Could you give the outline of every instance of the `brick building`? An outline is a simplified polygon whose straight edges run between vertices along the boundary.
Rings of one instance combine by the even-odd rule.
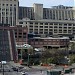
[[[35,48],[40,48],[38,47],[42,48],[44,47],[51,48],[55,47],[59,48],[63,48],[68,46],[69,44],[69,38],[67,37],[45,37],[47,38],[33,37],[35,38],[31,38],[29,41],[29,45],[30,44]]]

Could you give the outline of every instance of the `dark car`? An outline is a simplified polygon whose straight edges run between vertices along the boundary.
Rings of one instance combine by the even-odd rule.
[[[18,68],[14,67],[11,68],[15,71],[18,71]]]

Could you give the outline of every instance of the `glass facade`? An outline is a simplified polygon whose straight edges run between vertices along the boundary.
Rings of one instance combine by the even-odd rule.
[[[12,61],[10,60],[15,61],[17,60],[17,56],[16,45],[15,39],[14,36],[15,38],[14,31],[15,26],[14,28],[10,27],[9,28],[9,24],[0,24],[0,61]]]
[[[9,61],[11,59],[10,56],[10,49],[8,36],[8,31],[6,30],[0,29],[0,61],[4,61],[2,60]]]

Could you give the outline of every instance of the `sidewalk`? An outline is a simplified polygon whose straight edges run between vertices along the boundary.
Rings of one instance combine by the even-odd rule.
[[[0,73],[0,75],[4,75],[2,74]]]
[[[8,62],[13,66],[23,66],[19,64],[21,63],[15,63],[12,61]]]

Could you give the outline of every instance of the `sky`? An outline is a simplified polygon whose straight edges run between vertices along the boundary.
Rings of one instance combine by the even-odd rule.
[[[19,5],[21,6],[32,7],[34,3],[39,3],[43,4],[43,7],[48,7],[60,5],[69,6],[75,6],[75,0],[19,0]]]

